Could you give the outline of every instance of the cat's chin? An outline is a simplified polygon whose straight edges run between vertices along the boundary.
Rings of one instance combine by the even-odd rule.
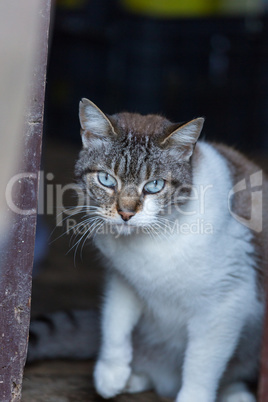
[[[132,234],[137,230],[137,228],[136,226],[124,223],[120,224],[114,224],[112,227],[116,233],[114,234],[121,236],[119,235],[124,235],[124,236]]]

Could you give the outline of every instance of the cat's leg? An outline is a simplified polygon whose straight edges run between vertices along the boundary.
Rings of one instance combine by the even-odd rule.
[[[229,385],[223,389],[220,393],[219,397],[216,402],[256,402],[256,398],[255,397],[249,390],[246,384],[242,382],[238,382]]]
[[[215,402],[217,389],[221,378],[229,360],[232,356],[237,345],[247,315],[255,301],[248,295],[255,293],[250,289],[236,289],[235,296],[231,295],[225,295],[224,301],[220,303],[214,303],[210,302],[206,310],[202,304],[189,321],[188,328],[188,344],[186,350],[183,367],[183,372],[182,387],[177,396],[176,402]]]
[[[255,314],[244,327],[237,347],[234,356],[230,361],[221,380],[221,382],[218,393],[219,396],[216,402],[256,402],[256,398],[249,388],[247,384],[251,384],[256,387],[258,379],[259,367],[259,360],[262,338],[262,322],[264,321],[259,318],[263,316],[263,308],[260,314],[256,314],[257,310],[255,308]]]
[[[130,365],[132,358],[132,353],[131,334],[134,327],[138,321],[141,314],[142,308],[140,301],[126,283],[114,273],[107,284],[106,297],[103,309],[102,320],[102,343],[99,357],[94,370],[94,381],[97,392],[104,398],[110,398],[122,392],[131,374],[131,369]]]

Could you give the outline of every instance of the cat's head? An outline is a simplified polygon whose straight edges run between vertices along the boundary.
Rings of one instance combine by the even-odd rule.
[[[105,222],[119,229],[121,233],[130,233],[133,228],[141,227],[145,228],[157,224],[161,225],[161,216],[167,213],[168,207],[173,204],[186,202],[191,190],[192,178],[192,170],[191,161],[196,143],[202,129],[204,118],[198,118],[186,123],[175,124],[158,115],[151,115],[143,116],[139,114],[121,113],[110,116],[106,115],[91,102],[85,98],[81,100],[79,113],[83,146],[76,167],[76,174],[85,192],[89,194],[94,206],[92,211]]]

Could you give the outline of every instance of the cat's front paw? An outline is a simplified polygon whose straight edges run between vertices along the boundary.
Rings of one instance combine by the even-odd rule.
[[[95,366],[94,375],[94,381],[96,390],[102,397],[106,399],[111,398],[115,396],[123,391],[126,385],[131,373],[131,369],[128,365],[120,364],[120,362],[104,360],[99,360]]]
[[[208,390],[201,388],[197,386],[193,386],[190,388],[182,388],[177,396],[176,401],[177,402],[214,402],[215,400],[215,396]]]

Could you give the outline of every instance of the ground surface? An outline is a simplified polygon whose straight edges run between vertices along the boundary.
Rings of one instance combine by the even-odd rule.
[[[96,394],[94,390],[91,376],[93,364],[92,362],[70,362],[54,361],[56,362],[43,363],[30,367],[25,370],[24,383],[24,388],[22,402],[100,402],[104,400]],[[158,398],[153,392],[149,392],[136,395],[120,395],[111,401],[122,402],[160,402],[169,401],[168,399]]]

